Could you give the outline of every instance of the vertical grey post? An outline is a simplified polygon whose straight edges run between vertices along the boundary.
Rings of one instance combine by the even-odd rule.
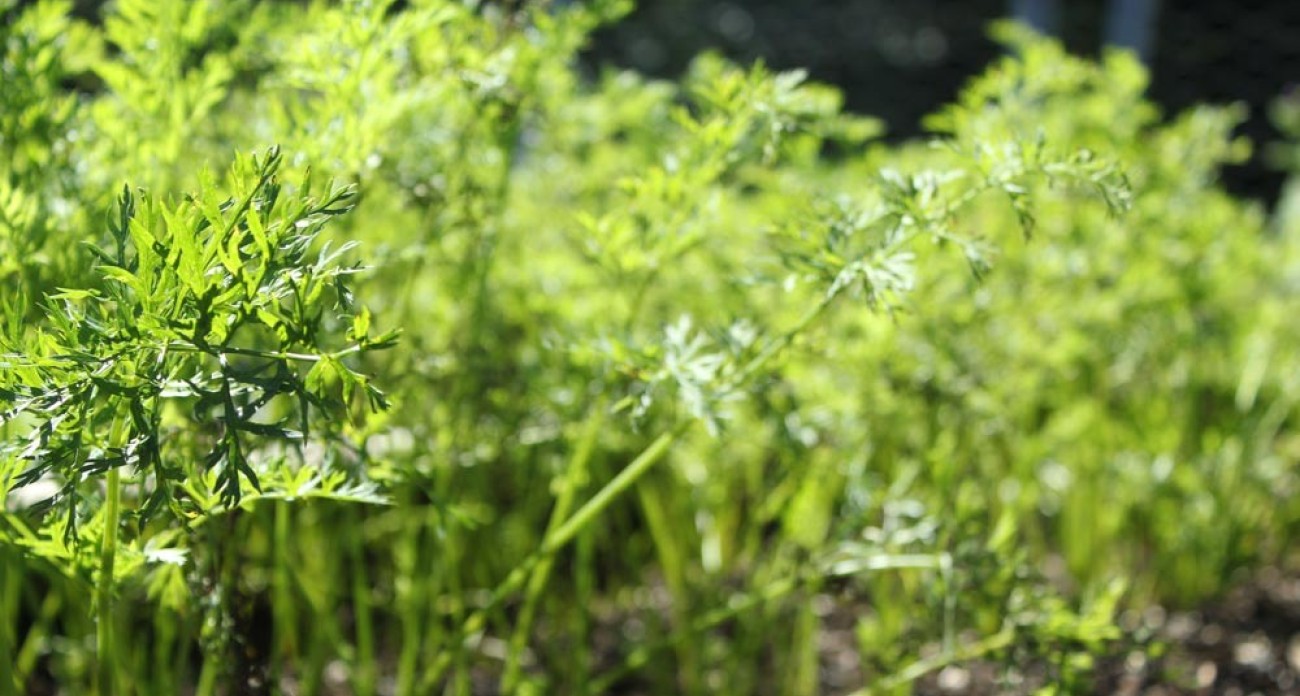
[[[1105,29],[1105,42],[1109,45],[1117,46],[1134,50],[1143,62],[1149,64],[1154,51],[1156,18],[1158,14],[1159,0],[1110,0]]]
[[[1059,0],[1011,0],[1011,11],[1013,18],[1031,27],[1041,33],[1048,35],[1054,34],[1058,29],[1061,13]]]

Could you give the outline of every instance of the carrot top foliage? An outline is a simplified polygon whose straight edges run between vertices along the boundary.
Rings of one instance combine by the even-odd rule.
[[[1300,388],[1293,305],[1294,223],[1220,190],[1217,170],[1245,155],[1234,108],[1200,107],[1166,120],[1146,100],[1143,68],[1122,52],[1089,63],[1015,26],[994,27],[1009,53],[928,122],[928,142],[884,144],[875,119],[842,112],[839,93],[806,77],[702,55],[678,82],[574,67],[589,33],[629,10],[625,1],[486,3],[439,0],[288,3],[116,0],[91,24],[70,18],[71,2],[0,3],[0,497],[0,693],[704,693],[902,692],[950,665],[993,660],[1009,689],[1085,692],[1095,657],[1117,643],[1144,646],[1119,618],[1126,610],[1216,596],[1241,569],[1281,561],[1296,520],[1293,422]]]

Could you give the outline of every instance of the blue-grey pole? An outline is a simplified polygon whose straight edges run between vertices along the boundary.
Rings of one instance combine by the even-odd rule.
[[[1105,29],[1105,40],[1107,44],[1134,50],[1144,63],[1149,63],[1154,52],[1156,18],[1158,14],[1159,0],[1110,0]]]
[[[1011,13],[1013,18],[1031,27],[1041,33],[1048,35],[1055,34],[1059,26],[1061,12],[1059,0],[1011,0]]]

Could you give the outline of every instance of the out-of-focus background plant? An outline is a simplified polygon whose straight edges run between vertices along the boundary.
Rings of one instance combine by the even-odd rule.
[[[1230,3],[1207,0],[1164,2],[1157,0],[915,0],[656,0],[640,4],[626,19],[599,32],[588,55],[593,63],[611,61],[655,76],[677,76],[700,50],[718,50],[740,62],[762,59],[777,68],[805,68],[814,78],[843,88],[848,108],[883,118],[892,136],[912,137],[920,133],[920,118],[947,100],[1002,50],[984,31],[990,21],[1010,16],[1062,40],[1073,54],[1096,56],[1106,45],[1136,49],[1153,75],[1146,95],[1169,113],[1200,103],[1243,103],[1250,109],[1238,131],[1258,144],[1276,140],[1281,134],[1267,116],[1267,107],[1278,95],[1300,83],[1300,49],[1293,38],[1300,29],[1300,6],[1286,0],[1246,0]],[[1260,157],[1225,167],[1227,185],[1236,192],[1269,200],[1275,199],[1283,178]]]
[[[212,2],[121,0],[106,4],[0,2],[0,279],[0,695],[78,693],[714,693],[1103,692],[1160,688],[1286,689],[1297,684],[1293,632],[1300,372],[1295,194],[1230,191],[1223,172],[1257,155],[1284,174],[1297,171],[1295,98],[1279,89],[1269,115],[1278,133],[1253,147],[1239,129],[1250,113],[1241,103],[1162,110],[1149,96],[1161,84],[1131,51],[1081,57],[1019,24],[987,24],[987,64],[944,97],[870,117],[869,90],[844,93],[784,63],[750,64],[759,43],[678,61],[651,27],[666,5],[647,5],[629,30],[627,2]],[[763,35],[764,5],[680,4],[681,22],[702,11],[697,31]],[[930,29],[871,35],[861,51],[934,56],[957,45],[935,13]],[[658,79],[599,58],[661,51]],[[913,13],[927,4],[859,3],[857,11]]]

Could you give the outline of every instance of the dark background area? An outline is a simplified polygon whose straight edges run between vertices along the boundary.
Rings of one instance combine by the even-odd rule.
[[[1226,183],[1233,192],[1275,202],[1285,175],[1269,167],[1262,155],[1266,145],[1281,138],[1267,118],[1268,106],[1280,94],[1300,90],[1300,0],[637,0],[637,9],[623,21],[600,32],[585,58],[593,66],[606,62],[660,77],[677,77],[696,54],[713,48],[744,64],[760,58],[775,69],[807,68],[814,79],[843,88],[848,109],[884,119],[893,140],[917,136],[921,117],[953,98],[968,78],[982,71],[1000,50],[986,35],[989,22],[1036,6],[1057,5],[1055,33],[1073,53],[1096,56],[1102,47],[1108,14],[1119,4],[1151,2],[1156,7],[1147,55],[1152,74],[1151,95],[1170,114],[1197,103],[1243,102],[1251,116],[1239,131],[1256,145],[1252,160],[1225,173]],[[106,0],[74,0],[76,14],[94,21]],[[496,0],[514,5],[520,0]]]
[[[814,79],[842,87],[849,109],[883,118],[893,139],[918,135],[921,117],[954,97],[968,78],[982,70],[1000,51],[987,37],[988,23],[1012,14],[1014,0],[641,0],[638,9],[622,22],[599,33],[588,59],[609,62],[663,77],[677,76],[701,50],[716,49],[743,63],[760,58],[775,69],[807,68]],[[1227,185],[1238,193],[1271,201],[1277,197],[1284,175],[1268,167],[1261,155],[1264,145],[1281,137],[1267,120],[1268,105],[1279,95],[1300,85],[1300,0],[1167,0],[1158,3],[1148,51],[1152,97],[1170,114],[1196,103],[1244,102],[1250,109],[1250,119],[1239,131],[1256,145],[1253,160],[1226,173]],[[1110,4],[1102,0],[1060,0],[1056,33],[1073,53],[1096,56],[1102,47]]]

